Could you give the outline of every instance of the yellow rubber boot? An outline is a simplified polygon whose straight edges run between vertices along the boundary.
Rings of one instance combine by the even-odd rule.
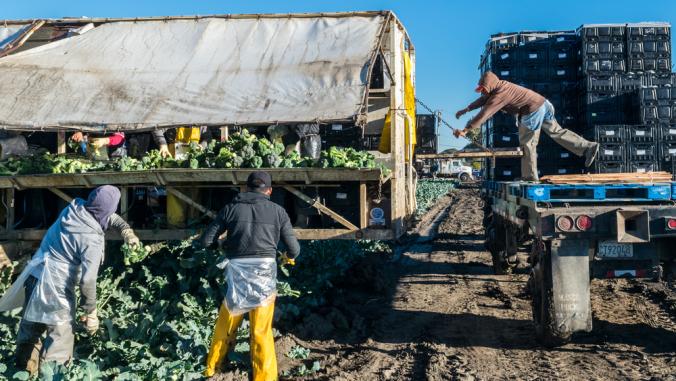
[[[206,361],[206,368],[204,372],[204,377],[210,377],[214,375],[217,368],[224,360],[228,352],[230,347],[236,338],[236,332],[243,319],[243,315],[232,316],[223,303],[219,310],[219,315],[216,322],[209,352]]]
[[[272,328],[272,324],[275,304],[273,299],[268,305],[254,309],[249,313],[251,338],[250,343],[253,373],[253,381],[276,381],[278,378],[277,365]]]

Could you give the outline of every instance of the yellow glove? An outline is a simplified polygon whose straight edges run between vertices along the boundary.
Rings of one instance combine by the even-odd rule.
[[[108,146],[110,141],[109,142],[109,138],[94,138],[89,141],[89,143],[93,148],[97,149]]]
[[[295,266],[295,259],[289,258],[284,252],[280,257],[280,259],[283,265],[286,265]]]

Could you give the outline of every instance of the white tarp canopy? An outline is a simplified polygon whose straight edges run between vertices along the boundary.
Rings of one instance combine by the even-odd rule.
[[[0,59],[0,128],[34,128],[73,127],[94,130],[108,128],[125,130],[153,128],[159,126],[213,124],[244,124],[348,119],[359,113],[364,100],[368,63],[375,53],[385,18],[382,14],[345,17],[211,18],[129,22],[125,21],[105,23],[82,35],[57,41]]]

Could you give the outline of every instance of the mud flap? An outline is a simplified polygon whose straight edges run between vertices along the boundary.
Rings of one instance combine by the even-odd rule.
[[[592,331],[592,319],[590,293],[589,253],[590,241],[582,240],[565,239],[551,241],[552,300],[553,314],[552,328],[565,335],[578,331]]]

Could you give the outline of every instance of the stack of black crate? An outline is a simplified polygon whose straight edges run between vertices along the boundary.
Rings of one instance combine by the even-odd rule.
[[[576,126],[578,114],[576,99],[576,92],[578,39],[574,31],[557,31],[555,32],[524,32],[494,35],[487,45],[482,61],[482,72],[490,70],[502,79],[530,88],[548,98],[554,106],[560,123],[567,127]],[[514,116],[499,112],[483,126],[484,143],[487,147],[506,148],[519,146],[518,130]],[[573,168],[579,167],[576,158],[546,137],[541,136],[538,159],[540,174],[567,173]],[[510,180],[520,176],[520,159],[499,159],[492,175],[495,180]]]
[[[627,99],[620,89],[619,78],[626,73],[627,62],[626,45],[626,24],[603,24],[601,25],[584,25],[579,28],[578,33],[581,42],[580,51],[581,58],[580,75],[580,95],[579,99],[580,121],[579,132],[588,139],[597,141],[601,145],[595,164],[594,171],[599,173],[618,172],[626,171],[627,160],[626,147],[626,121],[625,112]],[[627,94],[632,93],[628,89]]]
[[[437,153],[438,149],[437,120],[436,115],[432,114],[416,114],[416,141],[415,154],[433,154]]]

